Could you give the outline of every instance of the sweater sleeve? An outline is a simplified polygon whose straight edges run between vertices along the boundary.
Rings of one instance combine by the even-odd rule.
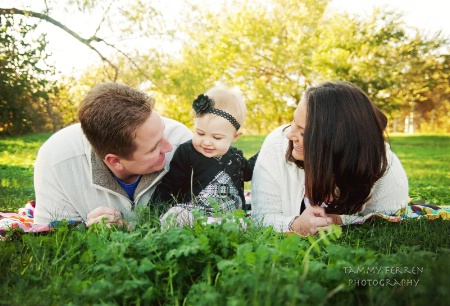
[[[387,145],[388,168],[383,177],[376,182],[372,189],[369,201],[365,205],[362,211],[357,215],[364,216],[373,213],[381,213],[387,215],[393,214],[400,209],[406,207],[408,203],[408,196],[409,192],[408,187],[408,181],[406,173],[398,157],[390,150],[389,145]],[[340,215],[344,224],[350,224],[356,220],[357,216],[353,215]]]
[[[284,167],[286,163],[282,144],[285,138],[281,137],[282,129],[278,129],[267,136],[262,146],[257,158],[253,174],[252,187],[252,215],[255,220],[265,226],[273,226],[276,231],[289,231],[288,226],[289,223],[295,215],[283,213],[283,196],[282,179]]]
[[[190,182],[191,164],[189,161],[189,152],[186,152],[186,142],[176,150],[170,163],[170,169],[156,189],[153,195],[153,201],[160,202],[165,202],[175,204],[184,201],[185,196],[184,192],[186,183]]]
[[[259,150],[257,153],[247,160],[246,161],[244,167],[244,181],[249,181],[252,179],[253,173],[258,155],[259,155]]]
[[[54,142],[52,138],[40,148],[34,165],[34,185],[36,201],[36,205],[33,223],[40,224],[47,224],[53,221],[65,219],[69,220],[82,221],[81,212],[77,210],[73,204],[69,199],[63,185],[68,186],[71,178],[70,174],[65,176],[61,174],[54,162],[54,158],[53,151],[58,148],[53,145]],[[79,207],[83,206],[82,202]]]
[[[192,139],[192,132],[184,125],[172,119],[162,117],[165,124],[164,134],[167,139],[173,147],[173,151],[166,153],[167,162],[170,162],[174,154],[179,146],[184,143]]]
[[[249,159],[246,159],[242,151],[236,148],[235,147],[236,153],[234,153],[238,155],[238,159],[241,160],[240,166],[243,174],[243,180],[246,181],[251,181],[253,174],[254,167],[258,153],[253,156]]]

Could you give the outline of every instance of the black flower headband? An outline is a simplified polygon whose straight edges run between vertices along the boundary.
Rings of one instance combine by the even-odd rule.
[[[214,108],[214,101],[206,95],[202,94],[200,94],[193,102],[192,106],[196,114],[197,115],[201,114],[210,113],[220,116],[228,120],[236,129],[237,130],[239,130],[240,126],[240,125],[234,117],[228,113],[222,110]]]

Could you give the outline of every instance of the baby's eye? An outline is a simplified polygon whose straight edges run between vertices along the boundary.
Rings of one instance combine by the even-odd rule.
[[[212,137],[217,140],[221,140],[223,138],[217,137]]]

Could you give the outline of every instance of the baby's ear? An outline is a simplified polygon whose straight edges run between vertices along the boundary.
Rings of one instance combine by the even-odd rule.
[[[242,132],[236,132],[233,139],[233,142],[237,140],[242,134]]]

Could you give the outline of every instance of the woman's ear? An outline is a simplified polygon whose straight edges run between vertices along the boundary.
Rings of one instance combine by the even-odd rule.
[[[119,171],[123,169],[123,165],[121,164],[120,159],[117,155],[113,154],[109,153],[111,154],[107,154],[104,159],[105,164],[111,169],[119,170]]]
[[[233,142],[237,140],[242,134],[242,132],[236,132],[233,139]]]

